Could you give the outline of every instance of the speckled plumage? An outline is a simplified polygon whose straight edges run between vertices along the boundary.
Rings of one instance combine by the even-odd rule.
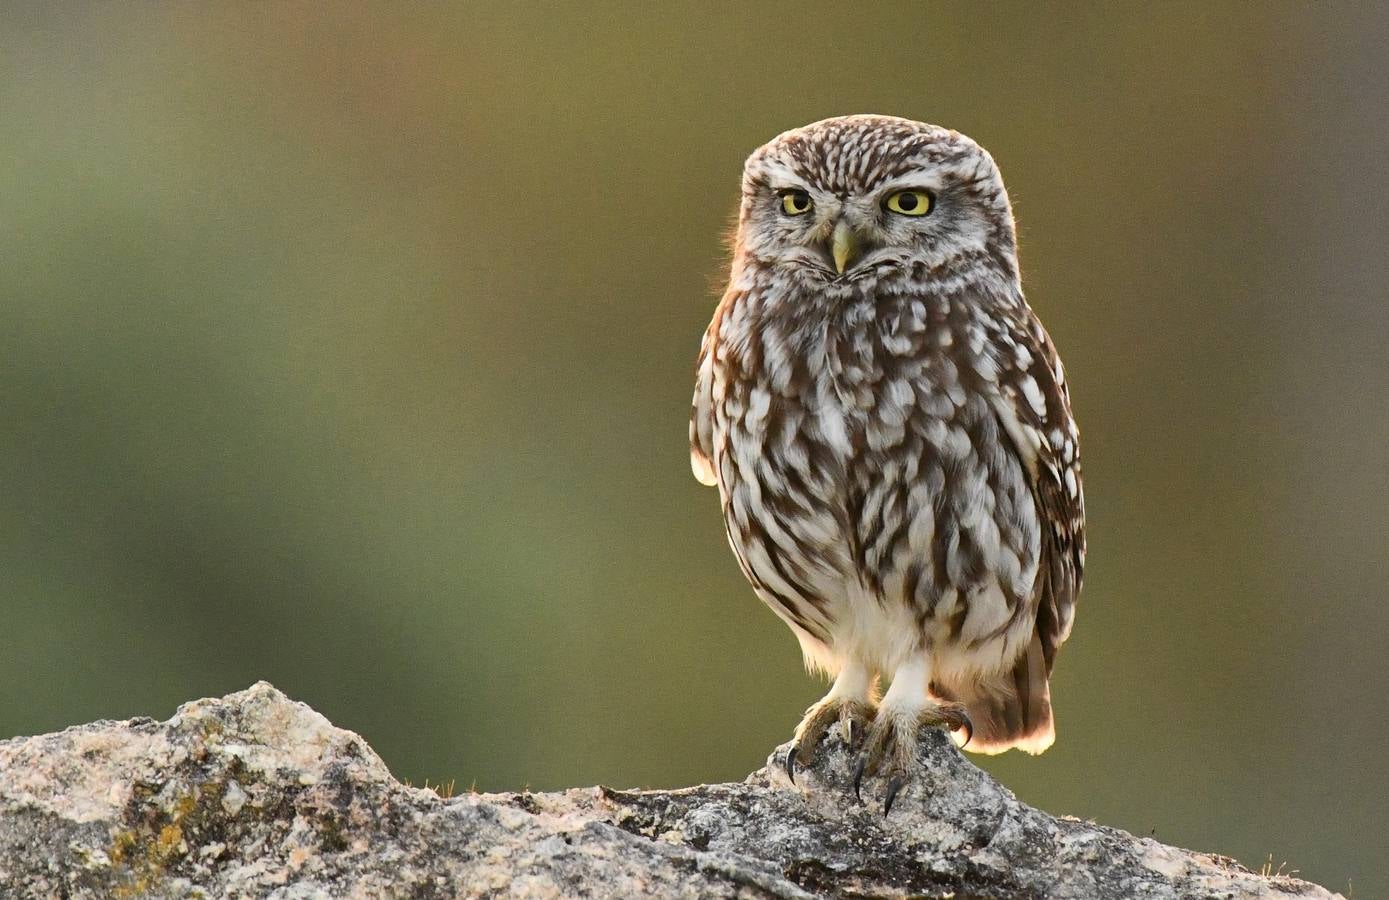
[[[701,344],[690,430],[693,469],[702,482],[718,485],[730,544],[757,593],[794,631],[809,662],[837,677],[829,696],[810,710],[797,735],[814,742],[829,719],[871,718],[875,680],[892,678],[873,730],[923,720],[959,724],[941,711],[963,707],[973,728],[969,748],[993,753],[1014,746],[1040,753],[1054,738],[1048,681],[1058,647],[1070,633],[1084,560],[1084,521],[1077,434],[1060,359],[1021,291],[1011,206],[993,159],[971,139],[943,128],[889,117],[855,116],[821,121],[780,135],[747,160],[730,282]],[[906,189],[930,193],[930,214],[906,216],[889,211],[884,198]],[[841,272],[828,245],[850,233],[856,256]],[[788,215],[779,197],[804,191],[814,206],[806,215]],[[889,733],[877,736],[876,753],[906,758]]]

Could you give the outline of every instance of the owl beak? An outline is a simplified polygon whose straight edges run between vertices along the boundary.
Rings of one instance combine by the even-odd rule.
[[[837,271],[841,276],[848,266],[858,256],[858,239],[847,222],[842,219],[836,223],[830,240],[831,248],[831,253]]]

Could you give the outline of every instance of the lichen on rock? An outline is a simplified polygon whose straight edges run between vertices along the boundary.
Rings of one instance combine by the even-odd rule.
[[[236,694],[184,704],[170,721],[95,722],[53,734],[0,742],[0,897],[322,897],[806,897],[827,895],[1019,898],[1327,898],[1338,896],[1305,881],[1255,875],[1227,859],[1174,848],[1120,831],[1031,809],[962,756],[938,730],[921,732],[921,773],[885,820],[878,809],[853,801],[848,750],[832,736],[794,786],[772,762],[740,784],[707,785],[672,791],[623,791],[600,787],[547,793],[440,795],[399,783],[363,739],[262,682]]]

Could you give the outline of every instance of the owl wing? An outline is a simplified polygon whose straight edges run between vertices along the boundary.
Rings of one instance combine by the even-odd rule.
[[[1042,530],[1037,591],[1039,598],[1037,633],[1047,674],[1051,672],[1057,648],[1069,637],[1082,579],[1085,554],[1084,504],[1077,428],[1073,417],[1063,366],[1051,340],[1036,317],[1024,305],[1019,316],[1009,321],[998,343],[1001,352],[1011,351],[1014,357],[999,359],[999,392],[993,402],[1000,421],[1027,468]]]
[[[715,346],[717,339],[718,314],[702,338],[696,369],[696,384],[692,403],[689,430],[691,468],[696,479],[705,485],[713,486],[717,483],[713,460],[713,391]]]

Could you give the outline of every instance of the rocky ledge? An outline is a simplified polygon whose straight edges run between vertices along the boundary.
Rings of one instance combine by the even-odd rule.
[[[1258,876],[1228,859],[1175,848],[1076,819],[1054,817],[1026,806],[965,758],[936,730],[922,732],[921,777],[898,801],[890,818],[852,800],[845,748],[831,737],[816,768],[798,774],[796,786],[772,763],[740,782],[658,792],[591,787],[552,793],[470,794],[449,798],[397,782],[365,741],[263,682],[229,696],[186,703],[171,720],[100,721],[54,734],[0,742],[0,896],[7,897],[636,897],[916,896],[970,898],[1330,898],[1338,895],[1294,878]]]

